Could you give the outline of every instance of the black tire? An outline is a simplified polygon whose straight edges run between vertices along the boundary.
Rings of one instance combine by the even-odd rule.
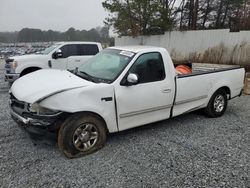
[[[225,90],[221,89],[220,89],[216,91],[211,98],[205,110],[206,115],[212,118],[214,118],[221,117],[225,112],[227,108],[228,100],[227,94]],[[221,102],[218,102],[219,101]]]
[[[62,125],[59,130],[58,135],[58,145],[60,150],[64,153],[66,157],[71,158],[75,158],[90,154],[95,152],[100,149],[105,145],[107,136],[107,131],[105,123],[99,116],[89,113],[78,113],[69,117]],[[92,137],[95,137],[95,134],[97,138],[91,140]],[[93,146],[89,147],[90,143]]]

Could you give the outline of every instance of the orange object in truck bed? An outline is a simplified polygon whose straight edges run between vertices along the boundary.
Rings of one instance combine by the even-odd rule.
[[[189,67],[185,65],[180,65],[176,67],[176,72],[177,70],[178,74],[191,74],[192,73],[192,69]]]

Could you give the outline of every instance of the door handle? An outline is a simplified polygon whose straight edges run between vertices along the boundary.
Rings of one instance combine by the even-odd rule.
[[[80,62],[80,60],[75,60],[75,62]]]
[[[52,67],[52,63],[50,59],[48,62],[48,65],[51,69]]]
[[[171,93],[172,90],[170,89],[163,89],[162,92],[165,93]]]

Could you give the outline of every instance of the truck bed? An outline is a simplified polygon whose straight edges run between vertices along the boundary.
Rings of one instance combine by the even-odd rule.
[[[205,74],[214,73],[223,71],[227,71],[236,69],[243,68],[239,65],[228,65],[212,64],[197,63],[193,63],[188,65],[190,66],[191,64],[192,69],[192,74],[188,74],[178,75],[179,78],[183,77],[192,76],[200,75]]]
[[[245,72],[244,68],[236,65],[225,65],[207,64],[203,64],[194,63],[192,66],[192,74],[178,74],[176,81],[176,96],[175,105],[173,113],[173,116],[175,116],[192,111],[198,109],[205,108],[207,105],[211,97],[218,89],[224,87],[227,91],[228,89],[229,99],[236,97],[240,95],[242,91]]]

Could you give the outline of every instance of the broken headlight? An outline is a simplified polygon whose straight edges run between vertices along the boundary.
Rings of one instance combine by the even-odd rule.
[[[49,109],[41,106],[37,103],[35,103],[30,105],[29,104],[29,108],[28,110],[33,113],[35,113],[39,115],[53,115],[59,113],[59,111]]]

